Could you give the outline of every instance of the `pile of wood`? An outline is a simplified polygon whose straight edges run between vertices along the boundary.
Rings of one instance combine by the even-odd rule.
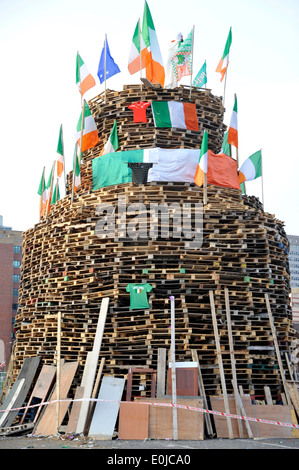
[[[97,233],[97,208],[99,204],[112,204],[117,218],[119,196],[125,196],[127,205],[141,201],[149,217],[150,204],[158,202],[170,205],[175,201],[180,204],[188,202],[193,207],[203,199],[202,189],[190,183],[174,183],[138,185],[127,183],[76,196],[72,205],[70,196],[54,205],[48,218],[24,233],[22,281],[20,291],[18,315],[16,319],[15,370],[17,372],[25,357],[39,354],[45,363],[53,362],[57,338],[57,312],[62,313],[62,331],[61,350],[63,358],[68,361],[78,360],[78,382],[94,338],[100,302],[103,297],[110,297],[110,303],[101,352],[105,360],[105,371],[118,376],[126,376],[130,367],[156,368],[159,348],[170,349],[170,296],[175,296],[176,322],[176,352],[178,361],[190,360],[193,348],[197,351],[207,394],[221,394],[221,388],[211,313],[209,290],[214,292],[220,339],[228,390],[232,392],[231,377],[231,365],[225,315],[224,288],[229,291],[238,382],[247,393],[261,395],[265,385],[270,386],[273,396],[278,397],[281,391],[281,383],[265,301],[265,292],[269,296],[277,330],[279,343],[284,362],[294,336],[289,298],[289,279],[287,255],[283,247],[288,245],[283,224],[272,215],[245,204],[239,190],[208,186],[208,203],[203,209],[203,240],[200,248],[193,249],[187,237],[173,238],[175,223],[170,220],[169,236],[165,237],[161,223],[158,219],[159,235],[157,240],[109,237],[102,240]],[[128,283],[149,283],[154,287],[149,296],[150,308],[145,310],[130,310],[130,294],[125,290]],[[135,377],[134,391],[144,385],[141,395],[150,393],[150,377]],[[127,224],[136,216],[130,215]]]

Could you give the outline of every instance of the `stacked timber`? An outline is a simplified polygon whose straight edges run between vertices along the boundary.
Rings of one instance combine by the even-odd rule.
[[[236,365],[238,382],[246,393],[263,394],[264,385],[270,386],[273,398],[282,392],[281,382],[265,300],[265,292],[269,295],[282,356],[288,351],[294,338],[289,300],[289,275],[286,251],[287,239],[282,223],[272,215],[261,211],[244,200],[239,190],[208,186],[208,204],[203,207],[202,245],[194,249],[186,236],[174,237],[175,230],[179,228],[175,219],[170,219],[169,234],[165,235],[163,223],[157,219],[158,235],[156,239],[127,236],[101,238],[97,231],[98,216],[96,211],[99,204],[112,204],[117,218],[119,196],[125,196],[128,205],[141,201],[146,216],[150,219],[150,204],[158,202],[170,205],[174,202],[195,204],[202,202],[203,190],[192,183],[149,183],[145,185],[129,183],[104,188],[76,196],[72,204],[70,195],[54,205],[48,218],[23,234],[23,264],[18,313],[16,320],[15,370],[20,369],[25,357],[40,355],[45,363],[54,363],[57,338],[57,313],[62,313],[61,355],[67,361],[78,361],[77,386],[80,381],[87,354],[92,349],[101,301],[106,296],[110,301],[100,356],[105,357],[105,373],[126,378],[129,368],[157,368],[158,348],[170,349],[170,295],[175,297],[175,327],[176,357],[178,361],[191,361],[192,349],[197,351],[207,395],[221,394],[221,387],[209,297],[210,289],[214,292],[219,334],[228,392],[232,393],[230,355],[226,321],[224,288],[229,290]],[[129,283],[149,283],[153,288],[149,295],[149,309],[130,309],[130,295],[125,289]],[[139,384],[143,381],[144,394],[150,393],[149,377],[138,373],[135,379]]]
[[[162,349],[170,350],[171,335],[170,296],[175,297],[175,341],[176,361],[192,361],[193,353],[197,353],[207,395],[221,395],[221,384],[209,294],[213,290],[219,335],[228,393],[232,393],[232,375],[225,307],[225,288],[229,291],[232,329],[238,383],[246,393],[264,395],[264,386],[269,386],[273,397],[277,397],[283,390],[264,294],[269,297],[282,359],[287,371],[286,356],[295,337],[289,300],[290,282],[287,252],[288,244],[283,223],[273,215],[265,213],[258,198],[243,196],[240,190],[209,186],[207,192],[207,204],[203,205],[203,189],[190,182],[153,182],[143,185],[129,183],[110,186],[92,191],[92,161],[99,155],[111,132],[113,124],[117,119],[119,150],[160,147],[165,148],[200,148],[204,129],[209,133],[209,148],[216,153],[220,151],[224,132],[222,99],[212,95],[211,90],[192,90],[191,101],[196,104],[199,132],[155,127],[150,105],[146,110],[147,122],[134,123],[132,111],[127,107],[136,101],[173,100],[190,102],[189,90],[182,87],[167,91],[159,86],[130,85],[117,92],[109,90],[90,101],[89,105],[98,127],[99,144],[84,153],[81,168],[81,185],[72,199],[72,174],[68,175],[67,196],[52,206],[49,215],[23,234],[23,252],[18,314],[15,321],[16,337],[14,348],[14,375],[15,379],[26,357],[41,356],[43,364],[53,364],[57,348],[58,317],[61,317],[61,359],[79,362],[72,390],[80,386],[86,360],[93,347],[102,298],[110,298],[100,355],[106,360],[103,373],[127,378],[131,368],[135,368],[132,391],[143,396],[151,396],[151,375],[146,370],[157,371],[158,351]],[[200,235],[200,244],[195,247],[189,233],[182,232],[181,219],[171,216],[168,229],[159,217],[152,219],[151,204],[176,205],[180,208],[189,205],[190,232]],[[149,308],[132,310],[126,286],[145,282],[153,287],[148,296]],[[99,205],[112,207],[117,233],[99,233]],[[126,230],[121,231],[119,198],[125,198],[127,206],[138,203],[142,208],[139,226],[133,213],[127,214]],[[140,236],[140,230],[149,229],[148,220],[154,224],[155,236]],[[197,226],[197,205],[202,205],[202,225]]]

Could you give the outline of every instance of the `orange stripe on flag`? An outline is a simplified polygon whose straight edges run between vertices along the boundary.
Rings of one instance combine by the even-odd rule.
[[[60,177],[61,177],[63,170],[63,163],[59,160],[57,160],[57,176]]]
[[[165,70],[163,66],[160,63],[153,60],[151,52],[148,52],[145,57],[146,71],[146,78],[152,83],[159,83],[163,86],[164,86],[165,78]]]
[[[87,91],[91,88],[95,86],[96,84],[95,80],[91,74],[90,74],[81,82],[80,87],[81,96],[82,95],[84,95],[86,91]]]
[[[201,170],[199,163],[197,166],[195,175],[194,180],[195,184],[199,186],[202,186],[204,182],[204,173],[202,169]]]
[[[187,129],[192,130],[199,131],[198,118],[197,120],[196,106],[192,103],[183,103],[185,119],[185,121]]]
[[[227,140],[229,144],[234,145],[237,149],[238,147],[238,131],[235,129],[231,127],[230,126],[228,133],[228,138]]]
[[[244,174],[240,171],[239,172],[239,176],[238,174],[239,182],[241,185],[245,180],[246,182],[246,178]]]
[[[99,141],[97,130],[96,130],[94,131],[93,131],[84,135],[83,134],[82,147],[82,152],[83,152],[88,149],[94,147]],[[79,138],[78,141],[79,148],[80,148],[81,140],[81,138]]]
[[[137,56],[132,62],[128,64],[128,69],[130,73],[130,74],[134,74],[140,71],[140,55]],[[141,52],[142,69],[146,67],[146,63],[145,59],[147,54],[147,49],[143,49]]]

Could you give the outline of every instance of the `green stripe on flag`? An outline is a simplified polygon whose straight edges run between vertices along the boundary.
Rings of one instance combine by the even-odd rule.
[[[154,115],[155,127],[172,127],[172,124],[169,109],[168,102],[166,101],[153,101],[152,103],[153,115]]]
[[[139,29],[139,25],[140,21],[138,20],[133,36],[132,41],[134,44],[138,52],[140,53],[140,44]]]
[[[261,176],[262,176],[262,166],[261,151],[257,151],[249,157],[253,164],[255,168],[255,179]]]
[[[150,47],[151,45],[149,28],[153,31],[155,31],[155,29],[153,21],[150,10],[146,1],[145,1],[143,17],[142,32],[142,34],[146,47]]]
[[[230,47],[232,42],[232,28],[230,28],[229,34],[226,42],[222,58],[224,61],[225,57],[229,54]]]
[[[103,155],[92,160],[93,190],[96,190],[102,187],[125,183],[132,182],[132,170],[128,167],[127,162],[143,162],[144,151],[140,149],[138,150],[114,152]]]
[[[58,153],[63,156],[64,154],[63,147],[62,130],[62,126],[61,124],[60,129],[58,142],[57,149],[57,153]]]

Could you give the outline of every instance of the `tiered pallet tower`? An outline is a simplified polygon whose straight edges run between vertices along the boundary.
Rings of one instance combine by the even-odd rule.
[[[282,222],[264,211],[257,198],[243,196],[239,190],[208,186],[208,203],[203,208],[203,243],[199,249],[191,248],[188,239],[165,237],[162,230],[157,239],[107,238],[103,240],[96,234],[96,208],[100,202],[115,205],[116,214],[119,195],[125,196],[128,204],[142,201],[147,210],[152,202],[170,204],[174,202],[195,204],[203,201],[203,190],[192,183],[155,182],[144,185],[129,183],[92,190],[92,159],[97,157],[110,134],[114,120],[117,119],[120,150],[157,147],[170,148],[200,148],[204,129],[209,132],[209,146],[214,153],[220,151],[224,131],[222,99],[212,95],[210,90],[192,90],[192,101],[196,103],[200,132],[177,129],[155,129],[149,106],[147,123],[134,124],[128,105],[137,100],[189,100],[189,91],[182,87],[172,90],[135,85],[126,87],[120,92],[107,91],[88,103],[97,123],[101,143],[83,155],[82,184],[72,203],[71,173],[68,179],[68,194],[52,207],[49,216],[24,233],[21,283],[18,314],[16,318],[15,366],[14,373],[16,377],[25,357],[39,355],[44,363],[54,363],[57,342],[57,313],[61,312],[62,319],[61,352],[63,360],[79,362],[75,383],[79,386],[87,354],[92,349],[102,297],[110,297],[110,302],[100,356],[105,358],[105,373],[126,377],[130,367],[156,368],[159,348],[170,349],[170,295],[175,297],[176,357],[178,361],[192,361],[192,349],[197,351],[207,396],[222,393],[212,321],[209,290],[214,292],[219,334],[228,393],[232,392],[232,373],[226,324],[224,288],[229,290],[237,374],[238,382],[246,393],[263,395],[265,385],[269,386],[274,398],[283,391],[265,300],[265,292],[269,297],[282,359],[287,369],[285,352],[289,352],[294,335],[289,298],[289,273],[287,251],[288,243]],[[146,282],[153,286],[149,310],[130,310],[126,284]],[[133,393],[149,396],[151,388],[146,375],[134,374]]]

